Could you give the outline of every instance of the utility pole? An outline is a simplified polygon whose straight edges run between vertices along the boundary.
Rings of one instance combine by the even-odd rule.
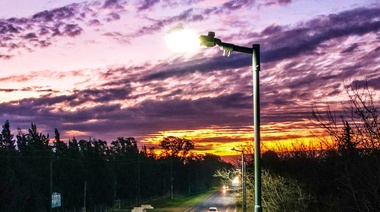
[[[50,152],[50,184],[49,188],[50,186],[49,201],[50,199],[49,206],[49,211],[52,212],[52,201],[53,187],[52,189],[53,185],[53,154],[54,153]]]
[[[83,208],[83,212],[86,212],[86,192],[87,182],[85,179],[84,186],[84,203],[82,204],[84,204]]]
[[[141,181],[140,170],[140,155],[138,152],[138,171],[137,169],[138,173],[138,192],[137,196],[138,200],[137,203],[138,201],[138,205],[140,205],[141,191],[141,187],[140,189],[141,185]]]
[[[246,212],[246,176],[245,178],[246,172],[246,167],[245,160],[244,149],[240,150],[236,149],[237,148],[232,148],[232,150],[239,152],[241,152],[241,162],[242,186],[242,211],[245,212]]]
[[[171,158],[170,165],[171,166],[170,171],[170,195],[172,201],[173,199],[173,170],[172,165],[173,167],[172,162],[173,158]]]
[[[245,177],[246,173],[246,167],[244,155],[244,153],[242,150],[242,206],[243,212],[246,212],[246,181]]]

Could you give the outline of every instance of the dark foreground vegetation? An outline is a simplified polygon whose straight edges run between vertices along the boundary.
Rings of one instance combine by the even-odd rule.
[[[317,108],[313,110],[311,120],[323,129],[328,136],[328,140],[319,138],[321,143],[326,147],[318,150],[300,146],[292,150],[279,152],[269,151],[262,155],[263,174],[262,179],[262,203],[264,211],[277,212],[289,211],[296,212],[306,211],[311,212],[322,212],[364,211],[369,212],[380,211],[380,118],[379,105],[375,104],[374,97],[367,87],[363,87],[347,90],[349,101],[340,105],[342,109],[333,111],[328,107],[324,110]],[[253,212],[254,204],[254,176],[253,161],[250,160],[248,174],[248,208]]]
[[[232,165],[224,162],[218,157],[214,155],[192,155],[189,150],[195,147],[191,141],[175,137],[168,137],[161,140],[162,153],[158,156],[153,149],[138,148],[138,142],[133,138],[120,138],[109,143],[101,140],[79,140],[73,139],[66,142],[61,141],[59,131],[55,130],[55,137],[49,142],[49,136],[38,132],[34,123],[26,134],[19,129],[16,136],[11,134],[10,124],[6,120],[0,135],[0,211],[49,211],[51,203],[51,192],[57,192],[61,194],[62,200],[61,207],[52,209],[55,211],[81,211],[85,205],[88,211],[101,211],[111,207],[138,205],[150,199],[166,197],[180,193],[190,195],[204,192],[215,185],[216,179],[212,177],[216,169],[231,168]]]

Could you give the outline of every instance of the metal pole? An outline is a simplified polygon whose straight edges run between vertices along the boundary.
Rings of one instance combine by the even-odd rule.
[[[242,151],[242,208],[243,212],[246,212],[246,176],[245,178],[246,173],[246,169],[244,155],[244,151]]]
[[[54,153],[50,152],[50,192],[49,201],[50,199],[49,207],[49,211],[51,212],[52,210],[52,202],[53,186],[53,154]]]
[[[255,212],[262,212],[261,201],[261,174],[260,151],[260,96],[259,83],[260,61],[260,44],[253,44],[252,64],[253,74],[253,88],[254,96],[253,94],[254,110],[254,160],[255,168],[254,166],[255,176]]]
[[[83,208],[83,212],[86,212],[86,192],[87,188],[86,190],[87,185],[87,181],[85,179],[84,186],[84,197]]]
[[[141,164],[140,163],[140,155],[138,152],[138,171],[137,169],[138,173],[138,186],[137,199],[137,201],[138,199],[137,204],[140,205],[141,191],[141,175],[140,171],[141,173],[140,168]]]
[[[171,182],[170,189],[170,197],[172,201],[173,199],[173,172],[172,163],[172,159],[171,157],[170,166],[171,166],[170,173],[170,184]]]

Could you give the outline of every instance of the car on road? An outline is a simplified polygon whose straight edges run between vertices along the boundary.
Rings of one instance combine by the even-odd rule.
[[[210,207],[207,212],[218,212],[220,211],[216,208],[218,207]]]

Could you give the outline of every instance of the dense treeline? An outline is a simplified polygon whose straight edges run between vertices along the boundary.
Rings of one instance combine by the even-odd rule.
[[[49,211],[51,204],[51,192],[61,193],[62,201],[61,209],[72,211],[79,211],[85,206],[88,211],[112,206],[119,201],[132,205],[137,205],[151,198],[166,196],[178,193],[195,194],[209,189],[217,181],[213,176],[215,170],[223,168],[231,168],[231,164],[227,164],[215,155],[199,155],[191,154],[190,150],[195,147],[190,140],[174,137],[165,138],[161,143],[163,150],[162,155],[157,155],[153,149],[144,148],[138,149],[138,143],[133,137],[125,138],[120,137],[111,142],[93,139],[76,141],[75,137],[67,142],[62,141],[56,128],[54,138],[50,140],[49,136],[38,132],[36,125],[32,124],[27,134],[18,129],[16,137],[11,134],[10,124],[6,120],[0,135],[0,211]]]

